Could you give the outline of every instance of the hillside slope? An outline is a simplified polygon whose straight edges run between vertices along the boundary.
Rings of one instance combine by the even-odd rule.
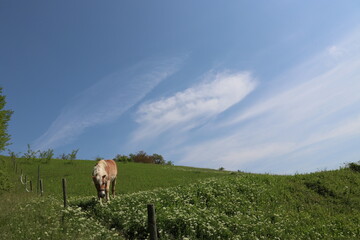
[[[75,206],[79,206],[109,227],[118,229],[127,239],[143,239],[147,237],[146,226],[146,203],[154,203],[157,210],[157,218],[159,233],[163,239],[181,239],[185,238],[194,239],[360,239],[360,173],[354,172],[348,169],[333,171],[321,172],[305,175],[283,176],[248,174],[237,174],[224,178],[214,178],[190,185],[129,194],[119,197],[106,207],[101,207],[90,199],[80,199],[72,203]]]
[[[53,159],[47,164],[37,159],[30,161],[23,159],[16,159],[17,168],[9,157],[0,156],[0,239],[12,239],[16,240],[25,239],[121,239],[117,231],[107,229],[97,219],[90,216],[79,208],[68,208],[64,210],[62,206],[62,191],[61,184],[62,178],[67,178],[67,186],[69,200],[87,196],[94,197],[96,193],[91,177],[95,161],[86,161],[80,160],[68,161]],[[191,168],[174,166],[162,166],[150,164],[118,163],[119,172],[117,188],[118,195],[163,187],[168,187],[187,184],[211,177],[220,177],[229,175],[229,172],[206,169]],[[40,197],[36,190],[36,183],[38,168],[40,169],[40,176],[44,184],[44,196]],[[25,185],[20,183],[20,175],[22,171],[23,179],[27,178],[27,189],[30,189],[30,180],[33,184],[33,192],[25,192]]]
[[[33,161],[27,161],[21,158],[16,160],[17,164],[17,177],[20,176],[20,172],[35,184],[37,179],[38,167],[40,170],[40,178],[43,179],[45,195],[51,195],[58,197],[62,197],[62,186],[61,184],[62,178],[66,178],[68,185],[68,194],[70,197],[75,196],[85,196],[96,195],[96,191],[91,176],[96,161],[84,160],[75,160],[71,161],[65,160],[53,159],[48,163],[44,163],[37,159]],[[230,172],[207,169],[162,165],[135,163],[117,163],[118,167],[118,177],[116,190],[120,194],[130,193],[162,187],[168,187],[187,184],[199,180],[211,177],[227,176]],[[3,171],[8,171],[9,176],[14,174],[13,165],[8,157],[1,158],[5,163],[6,167]]]
[[[94,197],[94,190],[90,176],[94,161],[76,161],[72,163],[59,160],[55,160],[47,164],[36,162],[28,163],[18,159],[18,173],[22,169],[24,174],[28,174],[28,179],[36,179],[37,168],[40,164],[41,176],[45,183],[45,197],[38,197],[35,192],[26,193],[8,158],[1,158],[3,164],[0,170],[4,173],[0,181],[2,191],[0,202],[0,239],[144,239],[148,237],[146,226],[147,219],[146,206],[149,202],[155,204],[159,234],[162,239],[346,239],[360,239],[360,172],[346,168],[338,170],[291,176],[284,176],[263,174],[235,173],[205,169],[161,166],[142,164],[119,164],[121,179],[119,186],[120,194],[110,203],[101,208]],[[61,195],[61,180],[64,176],[69,180],[70,207],[63,209]]]

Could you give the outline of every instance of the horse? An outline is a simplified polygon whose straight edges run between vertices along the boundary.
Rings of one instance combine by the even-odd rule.
[[[102,200],[105,196],[106,198],[106,202],[110,203],[110,198],[109,194],[110,182],[112,186],[112,193],[113,199],[115,196],[115,189],[117,173],[117,166],[114,160],[100,160],[94,167],[92,175],[92,178],[96,188],[97,189],[98,199],[101,205],[102,205]]]

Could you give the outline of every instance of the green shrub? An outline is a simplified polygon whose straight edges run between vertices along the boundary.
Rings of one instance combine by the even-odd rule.
[[[124,162],[122,163],[130,162],[133,160],[129,157],[125,155],[117,154],[113,160],[119,162]]]
[[[348,166],[351,170],[356,172],[360,172],[360,164],[352,162],[353,163],[349,163]]]

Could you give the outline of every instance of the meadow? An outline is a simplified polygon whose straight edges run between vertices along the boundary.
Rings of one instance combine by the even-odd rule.
[[[165,165],[161,165],[138,163],[129,162],[127,163],[118,163],[118,176],[116,188],[117,193],[122,194],[167,187],[175,186],[188,183],[194,181],[207,178],[227,175],[227,173],[215,170]],[[37,181],[38,167],[40,167],[40,177],[44,183],[44,191],[46,195],[53,195],[58,197],[62,196],[62,187],[61,182],[62,178],[66,178],[68,185],[68,192],[69,196],[86,196],[95,195],[96,191],[91,176],[96,161],[82,160],[64,160],[52,159],[50,163],[44,163],[39,160],[32,161],[28,161],[24,159],[17,159],[18,167],[18,173],[22,170],[24,176],[27,175],[28,180]]]
[[[2,196],[0,211],[1,239],[148,239],[146,204],[153,203],[156,208],[158,232],[161,239],[360,239],[360,172],[355,168],[344,168],[337,170],[287,176],[231,172],[215,170],[133,163],[119,164],[119,195],[109,204],[103,207],[96,202],[90,176],[94,161],[76,161],[69,163],[59,160],[55,160],[39,167],[48,173],[43,173],[45,189],[45,197],[39,197],[34,193],[25,193],[15,174],[7,177],[16,181],[9,192],[5,190]],[[61,199],[61,180],[64,176],[69,180],[69,208],[63,209]],[[20,163],[23,171],[36,176],[38,163]],[[7,167],[4,171],[14,172],[10,161],[4,157],[3,161]]]

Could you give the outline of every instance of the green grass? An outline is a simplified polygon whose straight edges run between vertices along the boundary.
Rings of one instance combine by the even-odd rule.
[[[11,160],[7,157],[0,157],[0,239],[122,239],[116,229],[110,230],[103,226],[98,219],[76,207],[64,210],[62,206],[62,188],[61,181],[63,177],[67,179],[68,194],[69,200],[87,196],[91,199],[97,195],[91,177],[92,170],[96,162],[79,160],[75,161],[53,160],[49,163],[43,163],[38,160],[28,162],[24,159],[17,159],[17,174]],[[187,184],[215,176],[219,177],[229,175],[229,172],[206,169],[191,168],[175,166],[164,166],[148,164],[126,163],[117,163],[119,171],[117,185],[118,196],[122,197],[128,193]],[[39,197],[36,193],[36,185],[38,166],[40,166],[40,177],[44,183],[44,197]],[[34,191],[30,193],[25,192],[25,186],[21,184],[19,176],[21,171],[28,181],[32,180]]]
[[[118,176],[116,188],[117,193],[122,194],[167,187],[176,186],[211,177],[224,176],[230,172],[213,170],[174,166],[134,163],[117,163],[118,169]],[[58,197],[62,196],[62,186],[61,184],[62,178],[66,178],[67,182],[68,192],[69,197],[74,196],[83,196],[96,195],[96,191],[91,176],[96,161],[86,161],[82,160],[68,161],[54,159],[48,164],[37,161],[30,163],[23,159],[18,159],[18,172],[22,171],[25,176],[34,182],[34,187],[37,179],[38,166],[40,166],[40,177],[44,183],[44,191],[46,195],[54,195]]]
[[[154,203],[157,209],[158,226],[161,236],[165,239],[316,239],[360,239],[360,174],[347,169],[335,171],[323,172],[305,175],[283,176],[248,174],[240,174],[229,176],[225,178],[213,178],[189,185],[130,194],[115,200],[106,207],[100,207],[90,198],[81,198],[73,202],[73,206],[80,206],[110,228],[115,228],[129,239],[143,239],[148,237],[146,229],[146,203]]]
[[[161,239],[343,239],[360,239],[360,173],[354,167],[308,174],[285,176],[262,174],[238,173],[205,169],[129,163],[119,165],[119,195],[110,203],[101,208],[94,198],[95,192],[90,177],[94,161],[75,161],[72,165],[59,160],[54,160],[48,164],[40,164],[41,173],[45,186],[45,197],[41,198],[32,193],[25,193],[8,159],[3,157],[4,168],[0,169],[4,173],[0,179],[0,186],[9,183],[11,191],[2,193],[0,204],[0,239],[148,239],[146,228],[146,204],[155,203],[158,227]],[[61,199],[61,180],[64,176],[68,179],[70,202],[70,207],[63,211]],[[22,171],[35,179],[38,162],[19,164]],[[42,229],[47,229],[46,235]],[[2,191],[8,191],[7,187]]]

